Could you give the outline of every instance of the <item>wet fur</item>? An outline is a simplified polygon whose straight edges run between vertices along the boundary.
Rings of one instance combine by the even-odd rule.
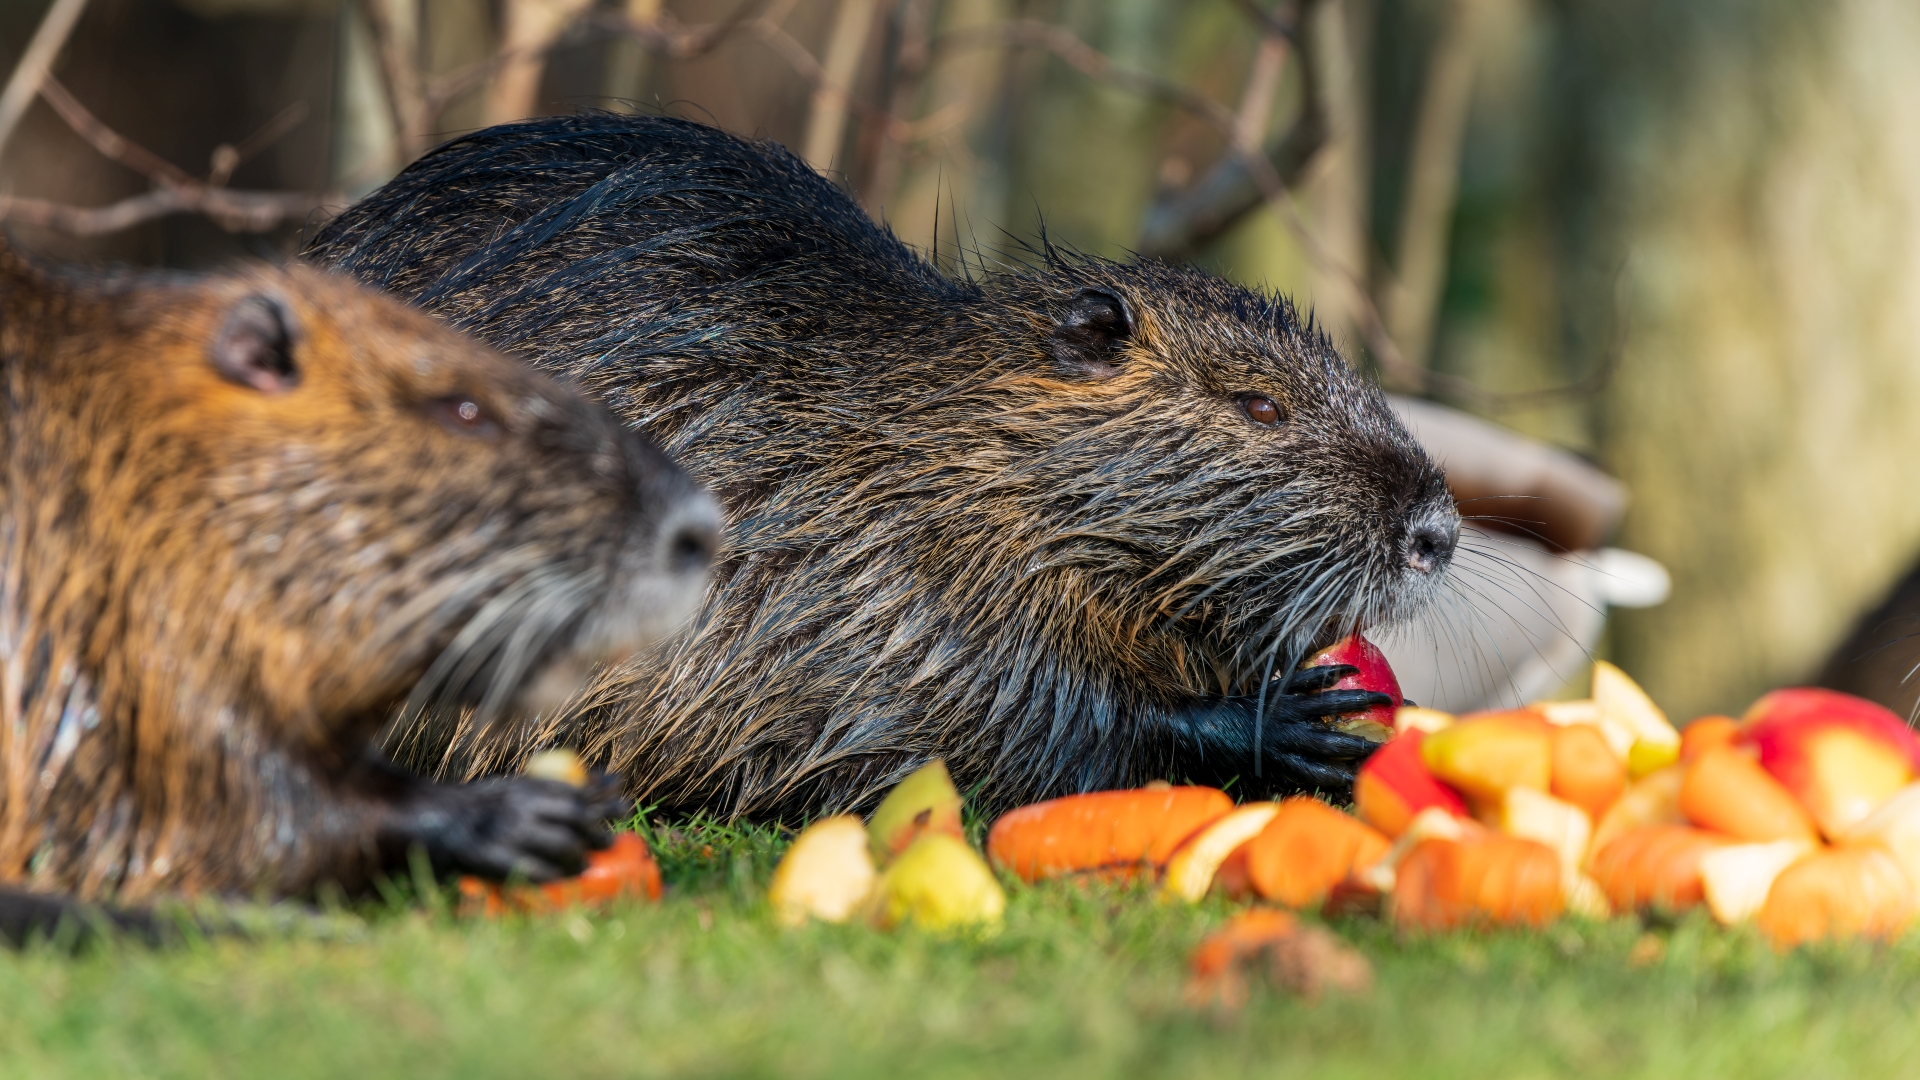
[[[48,275],[0,252],[0,737],[0,882],[91,901],[142,903],[160,894],[302,895],[327,882],[352,891],[421,847],[439,869],[546,877],[576,869],[620,801],[539,780],[440,785],[405,774],[371,755],[371,738],[430,671],[447,673],[426,687],[442,706],[484,710],[510,698],[541,665],[574,652],[580,632],[633,577],[632,553],[652,549],[664,513],[701,496],[684,474],[595,404],[348,280],[302,267],[206,277]],[[20,924],[65,901],[0,894],[0,934],[22,935]],[[464,432],[441,421],[449,402],[478,401],[493,428]],[[232,347],[252,348],[254,386],[227,376],[217,362]],[[139,912],[111,912],[108,920],[150,927]]]
[[[1119,264],[1044,248],[1035,266],[984,266],[961,278],[942,275],[786,150],[672,118],[587,115],[493,128],[440,147],[321,231],[307,252],[594,391],[662,444],[723,498],[732,531],[705,609],[691,636],[599,679],[567,709],[521,737],[398,738],[415,766],[471,773],[507,769],[531,746],[571,743],[629,779],[635,797],[670,808],[782,815],[864,805],[924,759],[941,755],[984,807],[1164,776],[1241,783],[1242,789],[1343,788],[1367,746],[1323,722],[1371,699],[1302,682],[1257,704],[1264,671],[1288,672],[1316,644],[1420,609],[1441,576],[1407,569],[1410,526],[1458,527],[1439,472],[1394,419],[1377,391],[1287,304],[1196,271],[1152,262]],[[1105,342],[1073,321],[1088,288],[1120,298],[1134,322],[1130,338]],[[1270,395],[1286,416],[1276,430],[1255,426],[1237,405],[1246,393]]]

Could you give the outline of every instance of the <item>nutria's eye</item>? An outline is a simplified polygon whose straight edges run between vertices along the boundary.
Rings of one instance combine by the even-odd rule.
[[[1276,403],[1271,399],[1262,395],[1248,395],[1240,399],[1241,409],[1250,420],[1264,427],[1275,427],[1280,421],[1280,411]]]
[[[428,412],[449,430],[459,434],[490,438],[497,437],[501,431],[500,426],[491,415],[490,411],[469,395],[456,394],[431,401],[428,406]]]

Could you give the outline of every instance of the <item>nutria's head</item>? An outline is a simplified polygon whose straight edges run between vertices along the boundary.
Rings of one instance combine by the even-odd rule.
[[[697,605],[720,528],[715,503],[676,466],[592,401],[345,278],[297,268],[117,285],[92,320],[53,346],[77,424],[86,524],[79,529],[103,616],[90,651],[104,678],[123,677],[151,694],[259,715],[289,740],[317,748],[361,744],[398,704],[470,706],[484,715],[544,706],[564,696],[595,662],[624,657],[674,629]]]
[[[1022,474],[1048,476],[1044,562],[1073,568],[1088,579],[1076,592],[1099,597],[1127,638],[1173,640],[1178,661],[1200,685],[1247,691],[1247,677],[1277,658],[1282,670],[1344,634],[1410,617],[1434,597],[1452,558],[1460,522],[1440,471],[1405,431],[1374,384],[1356,373],[1290,305],[1199,272],[1150,262],[1124,265],[1052,254],[1046,273],[1015,278],[1009,298],[1031,312],[1027,359],[997,381],[1020,402],[1001,411],[1000,429],[1030,443]]]

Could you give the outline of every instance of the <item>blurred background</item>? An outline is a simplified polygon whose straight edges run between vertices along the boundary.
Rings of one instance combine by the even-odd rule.
[[[1920,500],[1908,495],[1920,452],[1920,38],[1920,6],[1906,0],[849,0],[59,0],[0,0],[0,61],[14,76],[0,102],[0,217],[19,246],[60,259],[189,267],[293,252],[304,231],[448,135],[492,123],[586,108],[659,110],[778,140],[845,183],[872,213],[958,274],[1039,235],[1117,258],[1133,252],[1193,260],[1234,279],[1291,294],[1391,390],[1470,413],[1591,462],[1623,481],[1628,498],[1610,542],[1655,558],[1673,575],[1668,601],[1615,615],[1595,647],[1638,677],[1677,717],[1742,708],[1766,687],[1821,678],[1911,708],[1916,690],[1899,681],[1920,655],[1920,588],[1904,582],[1920,549]],[[1533,607],[1540,592],[1482,582],[1479,605]]]

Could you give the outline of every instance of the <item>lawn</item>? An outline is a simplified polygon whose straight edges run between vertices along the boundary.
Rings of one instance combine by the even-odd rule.
[[[985,941],[839,927],[780,931],[760,898],[782,841],[775,831],[691,825],[653,832],[670,888],[666,901],[590,917],[464,922],[432,903],[390,899],[323,933],[301,929],[257,941],[201,943],[160,952],[108,946],[75,958],[44,950],[0,954],[0,1077],[306,1077],[944,1076],[1191,1077],[1771,1077],[1920,1076],[1920,940],[1888,948],[1851,945],[1778,956],[1757,940],[1695,920],[1650,929],[1630,920],[1564,924],[1546,931],[1402,939],[1370,919],[1334,925],[1374,963],[1378,985],[1369,997],[1308,1003],[1264,992],[1234,1017],[1194,1012],[1181,1003],[1185,955],[1227,907],[1172,908],[1128,888],[1066,885],[1014,890],[1004,931]]]

